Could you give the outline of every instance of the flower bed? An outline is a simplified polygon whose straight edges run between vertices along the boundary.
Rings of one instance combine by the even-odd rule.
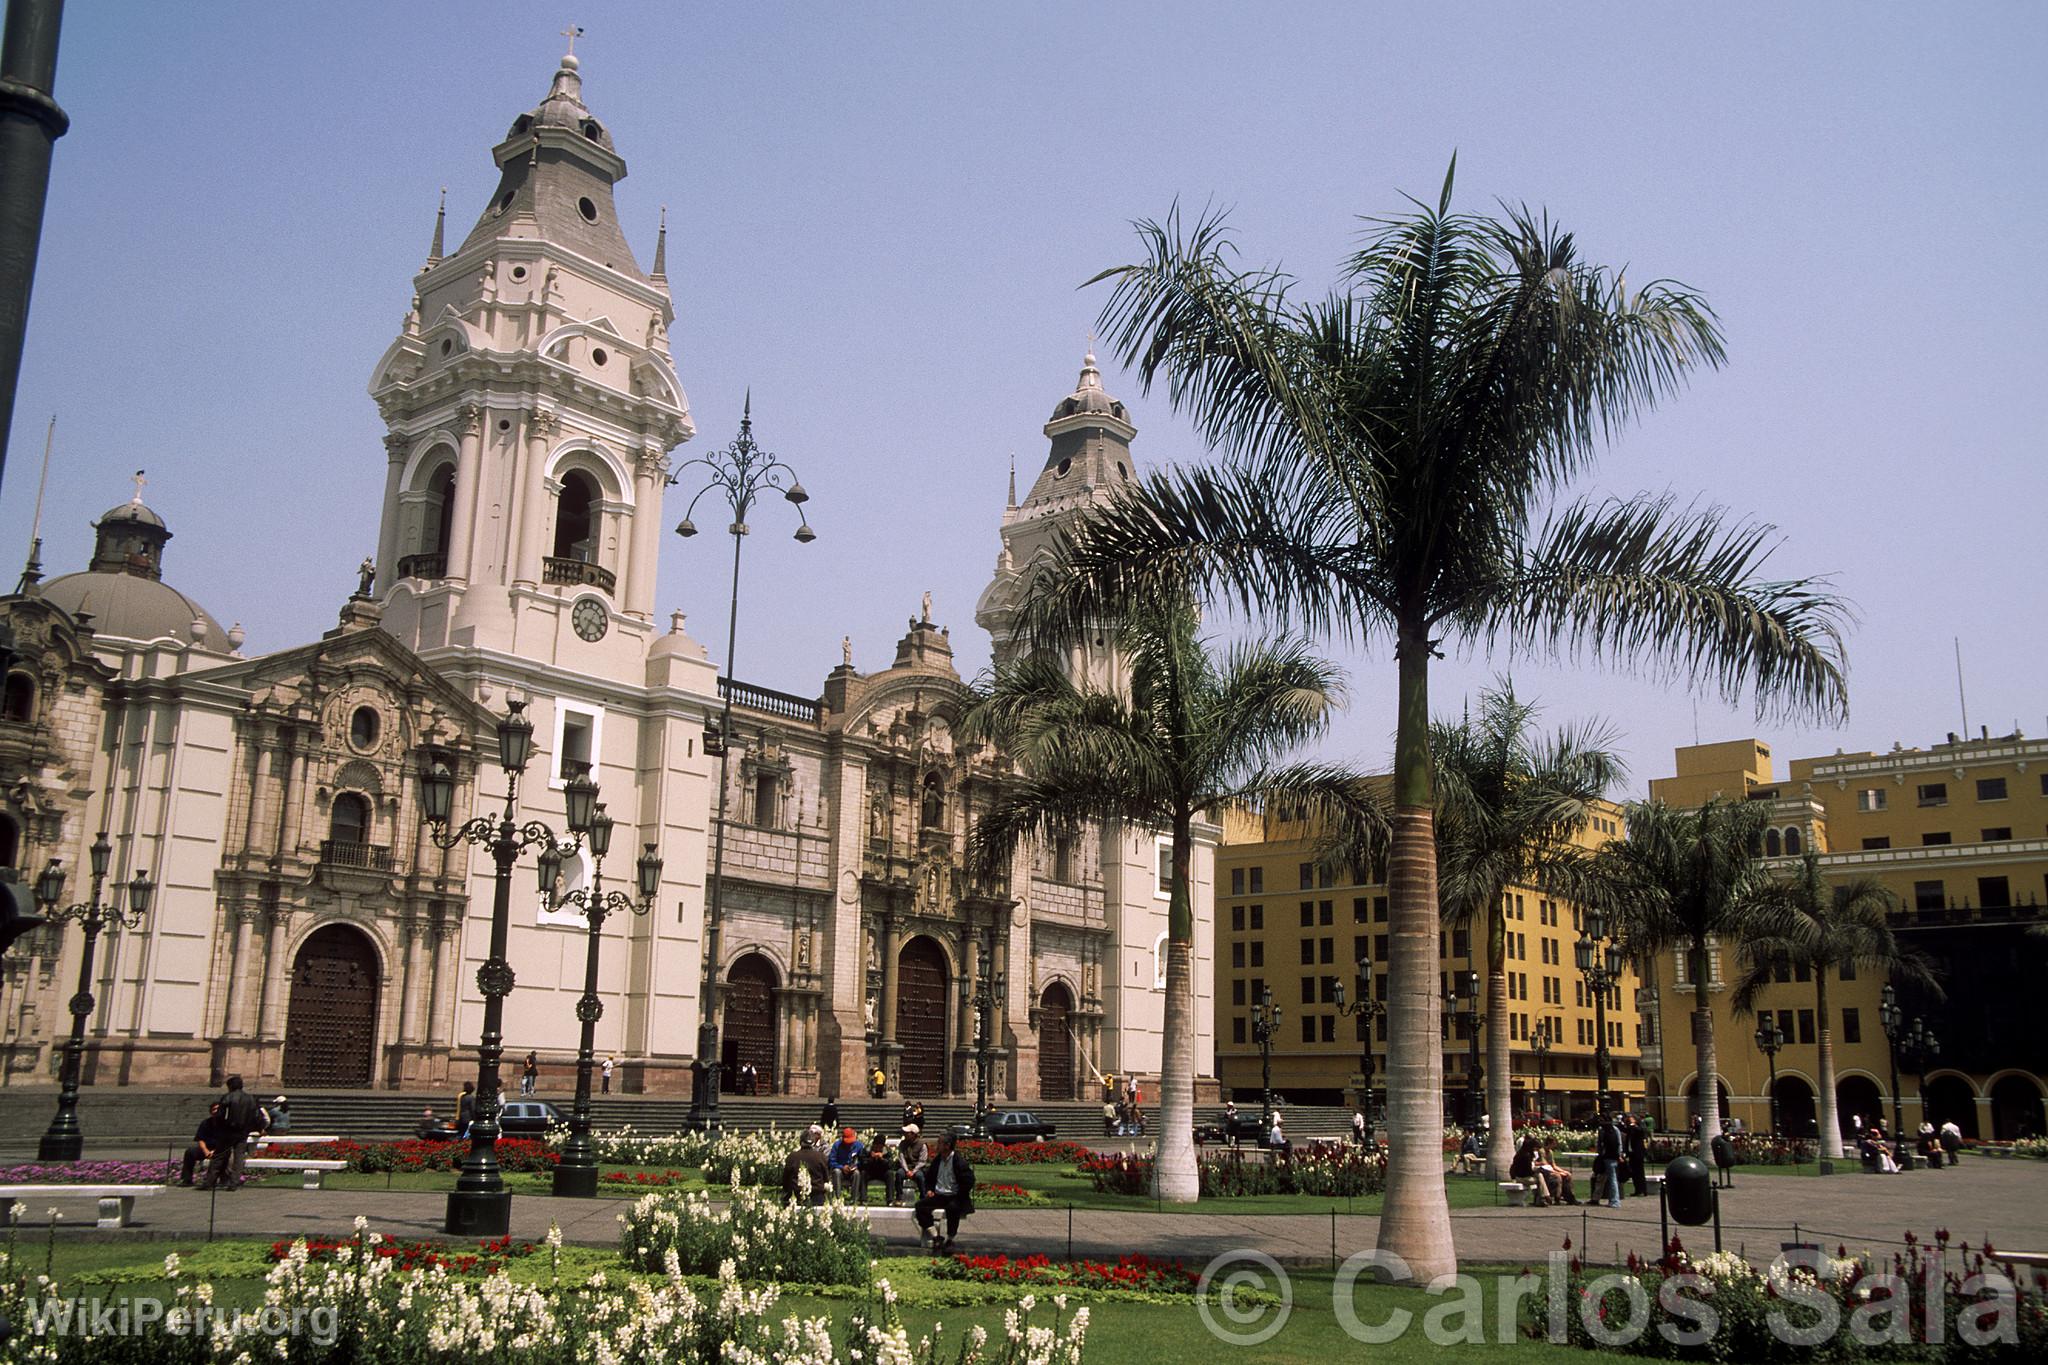
[[[978,1206],[989,1208],[1023,1208],[1051,1206],[1052,1200],[1048,1195],[1012,1184],[983,1182],[976,1185],[973,1192],[973,1199]]]
[[[281,1239],[271,1244],[270,1261],[287,1262],[299,1247],[307,1261],[332,1260],[346,1252],[394,1262],[401,1271],[437,1269],[451,1275],[492,1275],[502,1269],[508,1260],[531,1256],[538,1248],[538,1243],[513,1243],[509,1236],[479,1243],[475,1252],[458,1251],[450,1244],[420,1240],[388,1242],[373,1232],[358,1239],[327,1239],[323,1238]]]
[[[706,1133],[640,1134],[628,1125],[617,1130],[591,1133],[591,1139],[599,1160],[607,1163],[651,1166],[702,1167],[715,1144],[715,1140]],[[551,1147],[559,1147],[567,1139],[566,1127],[551,1130],[547,1141]]]
[[[96,1160],[65,1163],[34,1163],[0,1167],[0,1184],[166,1184],[176,1178],[178,1168],[175,1163],[163,1161],[130,1161]]]
[[[742,1278],[814,1284],[867,1284],[870,1270],[870,1228],[863,1209],[833,1201],[819,1207],[793,1203],[734,1184],[724,1205],[714,1205],[706,1193],[646,1195],[621,1214],[623,1259],[635,1269],[673,1274],[714,1274],[730,1262]]]
[[[981,1256],[960,1255],[934,1260],[931,1272],[935,1279],[972,1282],[1024,1284],[1083,1289],[1105,1289],[1192,1294],[1199,1282],[1199,1274],[1177,1261],[1161,1260],[1133,1252],[1111,1263],[1082,1260],[1056,1262],[1041,1253],[1015,1260],[1003,1255]]]
[[[1360,1197],[1384,1190],[1387,1162],[1384,1154],[1347,1146],[1339,1149],[1303,1148],[1284,1160],[1248,1160],[1239,1152],[1215,1153],[1198,1158],[1199,1192],[1203,1198],[1231,1198],[1270,1195],[1299,1194],[1326,1197]],[[1076,1168],[1100,1192],[1146,1197],[1152,1189],[1153,1157],[1092,1152]]]
[[[802,1133],[771,1128],[750,1133],[726,1134],[707,1144],[699,1161],[706,1180],[713,1185],[727,1185],[736,1180],[743,1185],[779,1187],[783,1165],[802,1139]]]
[[[959,1149],[975,1166],[1032,1165],[1061,1165],[1077,1162],[1093,1154],[1093,1150],[1082,1144],[1061,1140],[1004,1144],[966,1138],[959,1143]]]
[[[678,1169],[656,1172],[610,1172],[601,1174],[599,1178],[601,1185],[609,1187],[637,1188],[664,1188],[687,1183],[690,1177]]]
[[[1740,1165],[1786,1165],[1815,1162],[1818,1158],[1818,1144],[1815,1140],[1777,1137],[1764,1133],[1743,1131],[1724,1134],[1733,1147]],[[1532,1134],[1561,1152],[1593,1152],[1597,1146],[1597,1132],[1591,1129],[1545,1128],[1517,1131],[1516,1142]],[[1662,1165],[1681,1155],[1697,1155],[1698,1142],[1685,1136],[1653,1134],[1646,1139],[1646,1162]]]
[[[470,1150],[469,1142],[410,1139],[396,1142],[362,1143],[350,1140],[322,1143],[292,1143],[288,1154],[295,1159],[344,1161],[349,1170],[362,1173],[456,1171]],[[494,1148],[500,1168],[507,1172],[552,1172],[561,1157],[540,1140],[499,1137]]]

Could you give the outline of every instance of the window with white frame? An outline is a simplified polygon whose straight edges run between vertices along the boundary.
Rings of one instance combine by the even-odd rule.
[[[1161,838],[1156,841],[1156,866],[1155,897],[1161,899],[1170,899],[1173,891],[1173,852],[1171,839]]]
[[[1153,989],[1163,991],[1166,986],[1167,952],[1167,932],[1162,930],[1156,937],[1152,949],[1154,962]]]
[[[553,742],[550,751],[550,786],[559,789],[578,773],[588,771],[596,781],[597,762],[600,755],[604,710],[595,704],[559,699],[555,702]]]

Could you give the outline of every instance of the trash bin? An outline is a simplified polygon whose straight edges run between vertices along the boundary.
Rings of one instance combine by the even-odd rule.
[[[1682,1154],[1666,1166],[1664,1184],[1666,1204],[1671,1217],[1682,1225],[1700,1226],[1712,1221],[1714,1214],[1714,1196],[1712,1188],[1712,1176],[1707,1165],[1696,1156]]]

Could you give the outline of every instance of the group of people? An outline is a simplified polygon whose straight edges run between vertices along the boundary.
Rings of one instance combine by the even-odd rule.
[[[1864,1166],[1882,1173],[1896,1173],[1901,1171],[1899,1142],[1887,1134],[1881,1118],[1875,1118],[1866,1126],[1861,1115],[1852,1115],[1850,1128]],[[1959,1126],[1953,1121],[1944,1122],[1938,1129],[1930,1121],[1922,1120],[1914,1140],[1914,1149],[1930,1169],[1938,1169],[1945,1164],[1953,1165],[1960,1155],[1963,1141]]]
[[[267,1135],[281,1135],[289,1131],[292,1123],[289,1100],[282,1094],[265,1106],[247,1092],[240,1074],[227,1077],[225,1094],[209,1105],[209,1110],[184,1153],[180,1184],[191,1188],[202,1163],[205,1171],[197,1187],[209,1190],[217,1188],[238,1189],[245,1181],[245,1166],[250,1148]]]
[[[786,1201],[823,1205],[830,1196],[849,1196],[865,1204],[870,1181],[878,1177],[884,1181],[891,1206],[900,1202],[906,1189],[916,1192],[913,1218],[932,1251],[942,1251],[953,1245],[961,1220],[973,1212],[971,1194],[977,1177],[951,1131],[942,1132],[927,1144],[918,1124],[906,1122],[895,1142],[885,1141],[878,1132],[871,1143],[863,1142],[853,1127],[841,1129],[837,1141],[826,1147],[827,1128],[813,1123],[784,1163],[781,1184]],[[935,1224],[943,1216],[944,1233],[935,1233]],[[828,1106],[836,1117],[835,1101]]]
[[[1619,1208],[1624,1180],[1632,1184],[1636,1197],[1649,1194],[1646,1168],[1648,1133],[1635,1113],[1604,1115],[1596,1125],[1591,1201]],[[1529,1188],[1533,1205],[1580,1204],[1572,1172],[1558,1162],[1553,1146],[1531,1131],[1524,1136],[1512,1160],[1508,1176]],[[1483,1143],[1477,1131],[1467,1134],[1456,1160],[1459,1171],[1477,1170],[1483,1163]]]
[[[1136,1077],[1127,1077],[1120,1085],[1116,1076],[1107,1074],[1102,1077],[1104,1095],[1103,1114],[1106,1136],[1141,1136],[1145,1131],[1145,1119],[1142,1107],[1142,1094],[1140,1085]]]

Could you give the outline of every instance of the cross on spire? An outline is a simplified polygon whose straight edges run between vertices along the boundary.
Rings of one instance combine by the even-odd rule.
[[[585,31],[582,26],[571,25],[560,32],[568,39],[568,55],[574,55],[574,42],[576,38],[583,35]]]

